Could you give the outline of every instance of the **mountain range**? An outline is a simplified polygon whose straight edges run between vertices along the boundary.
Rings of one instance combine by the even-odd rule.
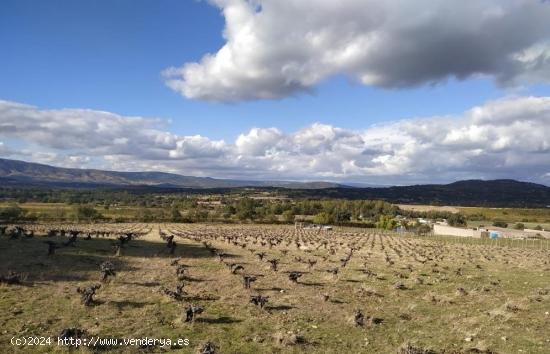
[[[297,190],[292,192],[292,196],[306,198],[331,198],[354,199],[378,199],[401,204],[418,204],[441,205],[501,207],[550,207],[550,187],[544,185],[507,179],[500,179],[496,180],[467,180],[459,181],[448,184],[434,184],[399,186],[376,188],[327,188],[319,190]]]
[[[226,188],[249,187],[273,187],[307,189],[336,188],[347,187],[336,183],[324,182],[265,181],[222,179],[207,177],[186,176],[172,173],[158,172],[122,172],[91,169],[63,168],[42,164],[6,159],[0,159],[0,178],[4,183],[17,184],[25,183],[33,185],[43,185],[73,187],[93,187],[110,186],[114,187],[135,186],[186,188]]]
[[[490,180],[469,180],[459,181],[448,184],[434,184],[382,187],[360,187],[328,182],[260,181],[240,180],[187,176],[177,174],[160,172],[122,172],[91,169],[59,168],[47,165],[7,159],[0,159],[0,182],[3,187],[16,186],[79,188],[102,188],[133,189],[145,188],[163,192],[170,191],[192,191],[196,193],[206,193],[210,190],[219,193],[229,192],[231,189],[247,187],[263,189],[276,189],[281,193],[293,198],[333,198],[356,199],[380,199],[395,203],[414,204],[508,207],[550,207],[550,187],[539,184],[508,179]]]

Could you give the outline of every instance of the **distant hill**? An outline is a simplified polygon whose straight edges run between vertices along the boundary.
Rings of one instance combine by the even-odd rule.
[[[335,188],[346,187],[337,183],[325,182],[303,182],[281,181],[256,181],[221,179],[206,177],[183,176],[178,174],[159,172],[120,172],[89,169],[61,168],[47,165],[7,159],[0,159],[0,181],[10,184],[25,184],[42,186],[78,187],[127,186],[149,186],[184,188],[225,188],[248,187],[275,187],[309,189]]]
[[[297,191],[290,193],[297,197],[319,197],[357,199],[380,199],[395,203],[408,204],[422,204],[445,205],[505,207],[550,207],[550,187],[544,185],[507,179],[499,180],[467,180],[441,185],[434,184],[424,185],[398,186],[379,188],[330,188],[317,191]]]
[[[90,169],[72,169],[0,158],[0,182],[2,186],[53,188],[54,187],[73,188],[111,188],[138,191],[144,193],[169,193],[173,192],[204,193],[228,193],[236,189],[246,187],[287,196],[293,198],[332,198],[355,199],[375,199],[402,204],[418,204],[505,207],[550,207],[550,187],[538,184],[505,179],[497,180],[467,180],[446,184],[437,184],[402,186],[360,188],[328,182],[257,181],[237,180],[187,176],[160,172],[121,172]]]

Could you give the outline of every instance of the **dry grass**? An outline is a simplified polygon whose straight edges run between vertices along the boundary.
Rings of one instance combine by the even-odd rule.
[[[401,204],[396,205],[402,210],[420,212],[424,212],[435,211],[444,212],[459,213],[460,211],[461,210],[457,207],[449,206],[445,206],[423,205]]]
[[[85,329],[89,335],[108,337],[190,338],[191,346],[171,349],[184,353],[193,353],[208,341],[214,343],[220,353],[460,353],[464,352],[529,353],[546,353],[550,351],[549,318],[550,305],[548,251],[458,244],[438,241],[347,232],[320,233],[281,226],[201,225],[174,224],[158,225],[136,225],[105,225],[106,228],[151,231],[125,245],[121,257],[115,257],[111,238],[78,239],[75,247],[59,248],[54,256],[46,256],[45,235],[12,240],[0,235],[0,275],[13,271],[22,273],[26,277],[22,285],[0,285],[0,314],[0,352],[18,352],[8,344],[12,335],[42,335],[57,336],[63,328],[76,327]],[[89,307],[83,306],[75,288],[99,282],[99,264],[106,260],[112,261],[118,270],[116,276],[97,291],[97,305]],[[186,266],[185,290],[187,294],[180,303],[160,292],[161,286],[174,291],[178,283],[175,261]],[[192,324],[184,322],[184,310],[189,303],[205,308]],[[165,241],[160,238],[159,229],[168,235],[174,235],[177,245],[174,256],[169,256]],[[249,303],[250,295],[269,296],[269,301],[263,309]],[[243,287],[242,273],[258,277],[249,290]],[[364,326],[356,325],[353,319],[357,309],[364,314]],[[108,352],[140,352],[135,348],[102,348]],[[64,352],[67,348],[34,348],[39,352]],[[302,272],[297,284],[289,279],[289,272]],[[270,259],[279,259],[278,272],[270,270]],[[242,265],[245,269],[233,274],[228,266]],[[256,256],[260,252],[268,253],[262,261]],[[212,249],[225,255],[222,262]],[[338,267],[337,275],[326,271]],[[165,350],[157,347],[149,351],[161,352]],[[312,267],[307,260],[317,261]],[[81,226],[90,229],[102,226]]]

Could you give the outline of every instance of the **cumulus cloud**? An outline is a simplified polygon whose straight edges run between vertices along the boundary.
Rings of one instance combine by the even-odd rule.
[[[32,144],[52,149],[66,151],[82,151],[89,155],[131,155],[154,159],[185,159],[221,156],[226,144],[222,141],[214,141],[201,136],[179,136],[163,130],[166,121],[158,119],[149,119],[141,117],[127,117],[108,112],[83,109],[70,109],[42,110],[30,105],[6,101],[0,101],[0,136],[20,139]],[[77,162],[81,159],[74,157],[73,161]]]
[[[10,149],[5,143],[0,141],[0,156],[10,156],[14,154],[15,152]]]
[[[393,1],[373,0],[211,0],[221,11],[225,19],[224,38],[226,42],[217,52],[206,54],[200,61],[169,68],[163,72],[168,86],[188,98],[204,100],[230,102],[246,100],[279,98],[310,90],[323,80],[334,75],[343,74],[362,84],[389,88],[404,87],[440,82],[450,77],[462,79],[478,75],[493,77],[501,86],[550,81],[550,3],[544,1],[524,0],[451,1],[443,0]]]
[[[74,109],[44,110],[33,106],[0,100],[0,156],[15,158],[70,167],[93,167],[120,170],[175,172],[190,175],[250,179],[325,180],[396,184],[413,183],[444,182],[467,178],[513,178],[550,184],[550,97],[508,97],[483,104],[456,116],[418,118],[355,130],[351,130],[320,123],[315,123],[293,132],[284,132],[277,128],[253,128],[228,143],[202,136],[182,136],[169,132],[163,120],[138,117],[127,117],[108,112]]]
[[[235,143],[237,150],[240,154],[255,156],[267,154],[278,146],[282,142],[284,137],[282,132],[276,128],[269,128],[265,129],[253,128],[248,133],[240,134]]]

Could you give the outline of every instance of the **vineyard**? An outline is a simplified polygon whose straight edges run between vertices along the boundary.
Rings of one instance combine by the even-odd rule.
[[[148,338],[189,338],[189,346],[116,347],[80,347],[78,352],[287,353],[518,353],[546,353],[550,351],[550,252],[545,249],[458,243],[449,241],[344,229],[329,231],[299,229],[289,226],[203,224],[136,224],[63,224],[9,225],[0,229],[0,352],[27,352],[28,348],[10,346],[10,339],[15,335],[63,337]],[[37,346],[33,352],[70,352],[68,347]]]

